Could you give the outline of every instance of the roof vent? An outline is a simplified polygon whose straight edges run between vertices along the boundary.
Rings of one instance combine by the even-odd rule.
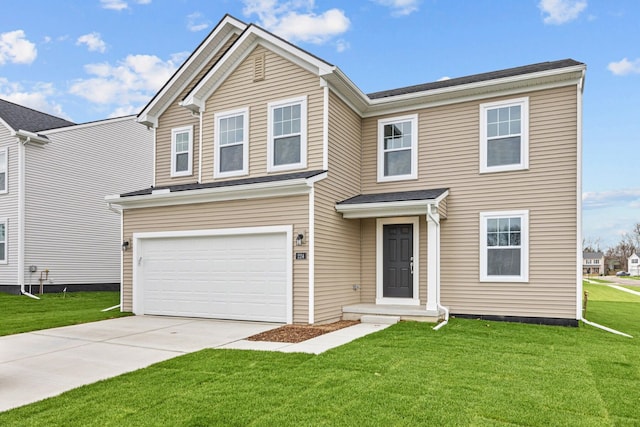
[[[261,81],[265,79],[265,56],[264,52],[255,56],[254,61],[254,82]]]

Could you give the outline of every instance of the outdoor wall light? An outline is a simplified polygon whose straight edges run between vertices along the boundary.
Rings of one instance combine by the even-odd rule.
[[[304,238],[304,234],[300,233],[296,235],[296,244],[297,246],[301,246],[303,243]]]
[[[129,247],[129,241],[124,241],[122,244],[122,251],[127,251]]]

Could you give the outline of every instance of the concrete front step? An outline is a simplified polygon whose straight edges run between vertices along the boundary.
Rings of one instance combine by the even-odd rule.
[[[444,315],[436,311],[427,311],[425,306],[391,305],[361,304],[354,304],[356,305],[344,306],[342,310],[343,314],[341,319],[346,320],[359,320],[363,323],[362,319],[366,316],[399,318],[402,321],[416,321],[433,323],[437,323]]]
[[[398,323],[401,319],[400,316],[395,316],[373,315],[362,315],[360,319],[360,323],[378,324],[382,325],[383,324],[388,324],[390,325]]]

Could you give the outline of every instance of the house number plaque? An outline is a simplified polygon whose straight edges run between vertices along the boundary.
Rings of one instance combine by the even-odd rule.
[[[295,253],[295,259],[298,260],[306,260],[307,256],[307,253],[305,252],[299,252]]]

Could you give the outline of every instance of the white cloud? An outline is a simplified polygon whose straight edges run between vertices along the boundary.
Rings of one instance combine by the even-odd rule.
[[[103,53],[106,51],[106,44],[101,38],[100,34],[96,32],[86,34],[79,37],[76,42],[76,45],[84,44],[88,47],[89,51],[97,51]]]
[[[379,4],[383,6],[389,7],[392,11],[392,16],[405,16],[417,11],[419,6],[420,0],[373,0],[374,2]]]
[[[138,111],[160,88],[171,76],[184,58],[184,54],[180,53],[172,56],[170,60],[164,61],[154,55],[130,55],[115,65],[105,63],[89,64],[85,66],[85,71],[92,77],[75,81],[70,88],[70,93],[81,97],[95,104],[113,107],[118,116],[125,112]]]
[[[350,47],[350,43],[342,39],[340,39],[336,41],[336,51],[340,53],[341,53],[349,49]]]
[[[637,206],[640,202],[640,188],[634,188],[630,189],[617,190],[598,192],[586,192],[582,194],[583,207],[585,210],[590,209],[597,209],[618,207],[632,207]]]
[[[189,31],[196,32],[206,29],[211,25],[211,22],[205,19],[201,12],[194,12],[194,13],[187,15],[187,28]]]
[[[322,44],[337,36],[346,32],[350,26],[350,21],[342,10],[334,8],[318,14],[314,12],[315,4],[313,0],[292,0],[288,1],[266,0],[244,0],[245,7],[242,12],[248,16],[254,14],[258,16],[260,25],[266,29],[292,42],[299,41],[317,44]],[[345,46],[344,44],[337,44],[338,49]]]
[[[450,79],[450,77],[446,76],[444,76],[442,77],[437,80],[438,82],[443,81],[451,80]]]
[[[68,117],[64,112],[61,105],[48,99],[56,94],[56,92],[52,83],[39,82],[35,84],[30,88],[26,89],[19,83],[12,83],[4,78],[0,78],[0,97],[14,103],[43,112],[68,119]]]
[[[129,8],[128,2],[124,0],[100,0],[102,8],[111,10],[115,10],[120,11]],[[151,4],[152,0],[135,0],[135,3],[145,5]]]
[[[30,64],[37,58],[37,50],[35,44],[26,39],[25,34],[23,30],[17,30],[9,32],[0,33],[0,66],[8,62],[19,64]]]
[[[587,5],[587,0],[540,0],[538,7],[546,15],[544,18],[544,23],[558,25],[575,20],[582,11],[586,9]]]
[[[640,58],[633,61],[629,61],[626,57],[621,60],[617,62],[613,62],[609,63],[607,68],[615,75],[640,74]]]

